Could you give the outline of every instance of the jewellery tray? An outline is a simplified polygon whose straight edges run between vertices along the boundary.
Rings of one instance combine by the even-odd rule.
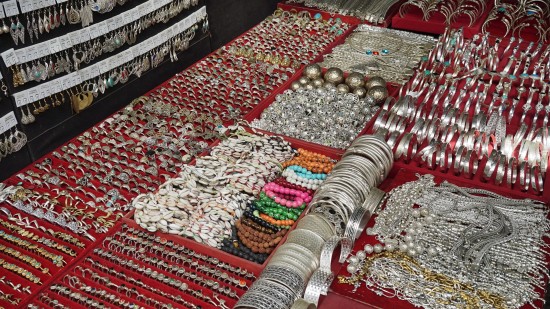
[[[337,278],[332,283],[329,295],[320,301],[321,308],[331,308],[335,305],[344,306],[347,308],[395,308],[410,309],[417,308],[405,300],[401,300],[396,297],[390,298],[376,295],[374,292],[365,288],[364,283],[352,294],[353,286],[346,284],[339,284]],[[390,191],[394,188],[404,184],[418,179],[417,174],[434,174],[425,170],[414,170],[404,167],[394,166],[391,173],[379,188],[386,192]],[[524,198],[524,197],[508,190],[501,188],[494,190],[485,184],[474,185],[469,181],[461,179],[457,179],[435,174],[435,182],[438,184],[445,181],[464,187],[472,187],[489,190],[493,191],[498,194],[513,198]],[[363,248],[367,244],[377,244],[375,236],[368,235],[363,231],[360,236],[355,242],[352,255]],[[348,276],[349,274],[346,269],[347,263],[340,266],[339,275]],[[367,227],[374,226],[375,218],[369,221]],[[543,299],[545,295],[545,290],[537,290]],[[522,309],[532,308],[527,304],[522,307]],[[550,259],[547,258],[546,265],[550,265]]]
[[[408,11],[401,17],[398,9],[391,21],[392,28],[422,33],[443,34],[446,27],[445,22],[445,17],[440,13],[435,10],[427,21],[423,20],[423,12],[417,7],[410,4],[407,8]],[[470,19],[462,13],[451,25],[452,28],[463,28],[464,38],[471,38],[476,34],[481,33],[481,28],[494,5],[493,1],[480,0],[486,2],[486,9],[476,21],[469,27]],[[490,32],[494,32],[492,28]]]

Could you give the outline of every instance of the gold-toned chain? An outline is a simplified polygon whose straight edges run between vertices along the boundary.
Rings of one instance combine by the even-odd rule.
[[[27,250],[28,251],[33,252],[49,260],[54,264],[59,267],[63,267],[65,263],[63,256],[54,254],[50,252],[45,249],[38,246],[38,245],[34,244],[10,234],[7,234],[4,230],[0,230],[0,237],[9,242]]]
[[[337,277],[340,284],[344,284],[357,285],[369,272],[376,259],[386,258],[395,260],[401,268],[410,274],[424,278],[425,280],[437,283],[438,287],[425,294],[435,297],[434,293],[438,291],[448,294],[454,294],[450,299],[461,299],[467,304],[467,308],[479,308],[481,301],[497,309],[507,309],[505,300],[500,296],[481,289],[475,289],[472,285],[467,284],[443,274],[434,272],[420,265],[415,259],[404,253],[400,252],[390,252],[387,251],[378,253],[366,258],[362,267],[350,277],[341,276]],[[446,300],[438,300],[443,306],[452,304]]]

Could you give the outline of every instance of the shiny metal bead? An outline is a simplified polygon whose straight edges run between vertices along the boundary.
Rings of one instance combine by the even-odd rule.
[[[350,92],[350,87],[348,85],[344,84],[339,84],[337,87],[337,91],[344,94]]]
[[[336,86],[334,84],[327,82],[326,81],[323,85],[323,87],[329,90],[336,90]]]
[[[364,87],[365,83],[365,77],[363,74],[355,72],[351,72],[345,80],[345,82],[350,88],[354,90],[358,88]]]
[[[342,70],[338,68],[329,68],[324,75],[324,78],[326,82],[336,85],[343,83],[344,79],[344,74]]]
[[[354,88],[353,93],[356,95],[360,98],[364,98],[366,96],[367,92],[368,91],[365,88],[361,87],[355,89]]]
[[[386,88],[381,86],[374,86],[368,90],[367,95],[368,96],[372,97],[377,105],[383,104],[389,94]]]
[[[368,79],[365,84],[366,88],[370,90],[372,87],[379,86],[386,88],[387,86],[387,84],[385,80],[381,77],[377,76],[373,76]]]
[[[295,81],[291,83],[291,89],[295,91],[301,88],[301,84],[297,81]]]
[[[314,79],[320,78],[322,74],[322,70],[320,66],[317,64],[309,64],[311,65],[307,65],[304,70],[304,76],[308,78],[313,80]]]
[[[299,78],[298,81],[301,86],[304,86],[310,82],[310,79],[307,77],[303,76]]]
[[[319,88],[323,86],[324,82],[323,78],[317,78],[313,80],[312,83],[314,87]]]

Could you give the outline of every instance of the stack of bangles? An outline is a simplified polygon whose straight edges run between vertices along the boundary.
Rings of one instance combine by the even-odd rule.
[[[327,173],[331,171],[334,165],[333,160],[328,157],[301,149],[299,149],[296,157],[282,164],[285,169],[280,177],[265,185],[257,199],[249,205],[243,217],[235,223],[232,240],[226,240],[222,249],[230,253],[261,263],[265,260],[270,253],[275,249],[286,233],[298,219],[311,200],[316,189],[327,178]]]

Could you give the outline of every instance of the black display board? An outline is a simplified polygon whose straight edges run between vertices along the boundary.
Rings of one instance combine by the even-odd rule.
[[[205,34],[199,29],[188,50],[178,54],[178,61],[171,63],[168,57],[160,66],[145,73],[138,79],[132,77],[130,81],[123,85],[118,85],[94,101],[93,105],[78,114],[74,113],[69,104],[51,109],[37,116],[36,122],[27,126],[20,126],[28,136],[29,144],[19,152],[0,161],[0,180],[3,180],[58,147],[129,103],[135,98],[143,94],[187,67],[257,24],[274,11],[278,1],[272,0],[257,1],[235,0],[200,0],[198,5],[185,11],[165,24],[158,24],[148,29],[139,35],[138,40],[142,41],[181,20],[205,4],[207,8],[210,32]],[[119,14],[142,3],[147,0],[130,0],[123,6],[118,6],[110,12],[102,15],[94,15],[94,22],[98,22]],[[30,82],[15,89],[11,81],[13,76],[0,60],[0,70],[5,78],[11,94],[37,85],[37,82]],[[67,25],[51,32],[40,36],[40,42],[80,29],[81,25]],[[15,46],[8,33],[0,36],[0,53],[10,48],[20,48],[31,44]],[[19,120],[21,116],[13,101],[4,99],[0,105],[0,116],[14,109]],[[94,61],[99,61],[114,54],[111,53]]]

